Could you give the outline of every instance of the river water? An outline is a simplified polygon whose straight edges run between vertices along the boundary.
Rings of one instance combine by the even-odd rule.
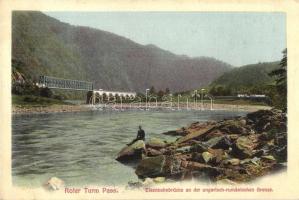
[[[105,185],[123,185],[130,181],[136,181],[137,179],[133,169],[114,160],[116,155],[124,145],[131,141],[136,135],[138,125],[142,125],[146,133],[146,138],[155,137],[170,140],[175,140],[175,137],[167,136],[160,134],[163,132],[177,129],[196,121],[219,120],[236,116],[244,116],[246,112],[215,111],[126,111],[122,112],[116,111],[100,111],[96,112],[67,113],[53,114],[41,114],[13,116],[12,126],[13,130],[12,137],[12,172],[14,185],[21,186],[38,187],[52,176],[62,178],[68,186]]]

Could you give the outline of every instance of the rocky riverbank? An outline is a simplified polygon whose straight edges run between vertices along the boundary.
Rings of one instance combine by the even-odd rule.
[[[247,116],[219,121],[212,121],[203,123],[196,122],[187,127],[183,127],[177,130],[162,133],[168,135],[179,136],[175,142],[170,143],[154,138],[150,139],[146,143],[140,140],[131,146],[126,147],[120,151],[116,159],[123,163],[135,163],[136,175],[142,180],[148,180],[148,178],[163,180],[186,180],[190,179],[207,180],[216,182],[235,183],[247,182],[280,169],[286,168],[287,164],[287,115],[278,110],[271,110],[261,110],[247,114]]]

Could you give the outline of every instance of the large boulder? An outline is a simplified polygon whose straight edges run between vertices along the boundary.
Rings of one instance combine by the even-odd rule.
[[[187,135],[178,139],[176,142],[177,144],[184,143],[191,140],[195,140],[199,139],[199,137],[206,133],[214,127],[214,125],[209,125],[205,127],[190,133]]]
[[[162,155],[158,156],[152,157],[150,157],[142,160],[137,167],[136,171],[135,172],[138,176],[143,177],[154,177],[163,176],[164,174],[164,167],[166,160],[166,156]]]
[[[142,158],[142,154],[145,150],[145,144],[143,140],[139,140],[129,146],[124,147],[118,154],[116,158],[116,160],[120,162],[125,163],[133,161],[139,160]]]
[[[158,150],[150,148],[147,148],[146,151],[146,155],[149,156],[157,156],[162,154],[162,152]]]
[[[217,165],[219,163],[223,160],[228,158],[230,156],[224,151],[226,150],[220,149],[210,149],[207,151],[213,155],[213,158],[212,163]]]
[[[203,152],[202,155],[202,157],[205,163],[207,163],[214,158],[213,154],[212,154],[209,152]]]
[[[161,133],[165,135],[176,136],[184,136],[188,134],[189,132],[185,129],[187,128],[182,127],[181,129],[169,131],[163,133]]]
[[[191,152],[192,147],[191,149],[191,147],[193,146],[187,145],[189,146],[184,146],[180,147],[175,150],[176,153],[186,153]]]
[[[166,147],[167,144],[165,142],[158,138],[150,138],[150,140],[146,143],[146,147],[148,147],[156,149],[162,148]]]
[[[245,128],[244,123],[244,121],[243,120],[239,120],[236,119],[232,120],[227,120],[221,123],[217,128],[218,129],[222,132],[228,134],[245,134],[249,131]]]
[[[169,177],[174,176],[180,173],[180,167],[181,161],[175,157],[174,156],[170,156],[160,155],[161,156],[151,157],[141,160],[137,167],[135,172],[138,176],[139,177],[143,178],[150,177],[160,177],[158,176]]]
[[[198,142],[192,145],[190,149],[191,152],[196,152],[201,153],[207,151],[209,147],[203,142],[198,141]]]
[[[209,148],[222,149],[230,149],[228,148],[232,146],[232,144],[229,138],[230,137],[225,136],[218,136],[220,137],[216,137],[212,138],[209,140],[203,143]]]
[[[242,136],[238,138],[233,146],[232,151],[233,149],[232,153],[235,157],[243,159],[246,158],[251,157],[253,155],[253,151],[255,146],[254,142],[248,137],[246,136]]]

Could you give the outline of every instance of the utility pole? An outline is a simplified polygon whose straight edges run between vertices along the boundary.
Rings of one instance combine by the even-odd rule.
[[[194,93],[194,97],[195,107],[194,105],[196,111],[198,107],[197,104],[197,90],[195,90]]]
[[[182,95],[178,94],[178,102],[177,109],[180,110],[180,104],[179,106],[180,102],[180,99],[179,99],[181,96]]]
[[[203,107],[203,93],[205,89],[201,89],[201,110],[205,109]]]
[[[145,106],[145,110],[147,110],[147,99],[148,91],[151,89],[146,89],[146,100],[145,104],[146,102]]]

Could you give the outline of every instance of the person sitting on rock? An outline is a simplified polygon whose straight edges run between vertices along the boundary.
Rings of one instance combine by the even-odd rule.
[[[134,143],[139,140],[143,140],[144,142],[145,138],[145,133],[141,126],[139,124],[139,130],[138,130],[136,138],[131,142],[132,143],[126,144],[129,146],[133,144]]]

